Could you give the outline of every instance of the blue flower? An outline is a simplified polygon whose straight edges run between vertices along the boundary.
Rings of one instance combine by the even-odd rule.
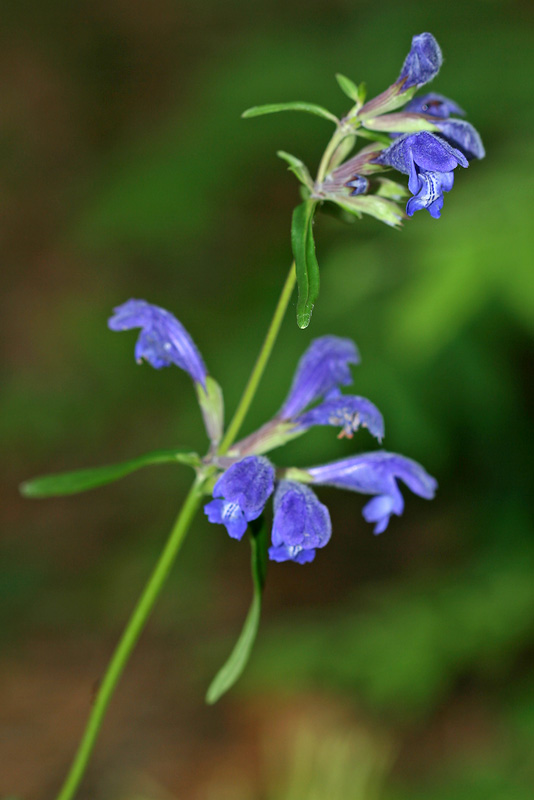
[[[369,400],[360,396],[344,395],[339,392],[334,392],[318,406],[297,417],[298,427],[307,428],[316,425],[329,425],[341,427],[341,431],[338,438],[351,438],[360,426],[368,429],[371,434],[380,442],[384,435],[384,421],[382,415],[376,406]]]
[[[435,134],[425,131],[402,135],[375,158],[375,163],[393,167],[409,176],[408,186],[414,197],[407,202],[406,213],[411,217],[415,211],[426,208],[434,218],[439,218],[443,202],[443,192],[451,190],[454,180],[453,170],[459,165],[466,168],[469,162],[463,153]]]
[[[401,515],[404,508],[404,501],[399,489],[397,481],[402,480],[412,492],[426,499],[433,499],[438,483],[417,462],[400,455],[383,451],[377,451],[341,460],[306,470],[314,484],[329,485],[362,493],[377,495],[363,508],[363,515],[366,521],[375,523],[374,533],[379,534],[385,530],[392,514]]]
[[[141,328],[135,349],[135,358],[139,363],[144,359],[157,369],[174,364],[187,372],[195,382],[199,383],[205,388],[206,384],[207,370],[200,354],[190,335],[179,321],[169,312],[144,300],[132,299],[114,309],[114,314],[108,321],[109,328],[115,332],[135,328]]]
[[[315,550],[326,545],[331,536],[331,522],[328,510],[318,499],[313,491],[308,487],[291,481],[281,480],[277,488],[274,499],[274,517],[272,533],[272,546],[269,550],[269,559],[280,562],[290,560],[301,564],[311,562],[315,556]]]
[[[333,336],[325,336],[314,340],[299,361],[293,382],[288,396],[278,416],[285,419],[291,419],[295,417],[312,403],[323,398],[333,390],[341,386],[350,385],[353,381],[349,364],[359,364],[360,357],[356,346],[352,340]]]
[[[269,497],[273,493],[274,483],[274,469],[270,462],[265,457],[257,456],[250,456],[230,466],[219,478],[214,486],[213,493],[214,500],[204,506],[204,510],[210,522],[225,525],[230,536],[236,539],[241,539],[246,530],[248,522],[257,519],[261,514]]]
[[[472,124],[464,120],[451,119],[435,122],[440,132],[440,136],[447,141],[450,145],[459,149],[466,157],[470,161],[474,159],[481,159],[485,157],[485,150],[480,136]]]
[[[361,120],[379,115],[403,105],[412,98],[417,89],[432,80],[438,73],[443,61],[441,50],[436,40],[432,34],[426,32],[413,37],[410,51],[406,57],[398,79],[381,94],[367,102],[358,112],[357,117]]]
[[[456,114],[462,116],[466,115],[462,108],[452,100],[438,93],[427,93],[411,100],[405,107],[405,112],[412,112],[424,114],[442,119],[448,119],[451,114]]]
[[[397,82],[402,84],[403,91],[415,87],[420,87],[433,79],[438,73],[443,61],[441,50],[434,36],[428,32],[413,37],[410,51],[405,60]]]

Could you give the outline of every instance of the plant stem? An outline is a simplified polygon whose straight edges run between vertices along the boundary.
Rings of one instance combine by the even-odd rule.
[[[218,449],[218,455],[224,455],[233,443],[239,431],[257,390],[280,329],[283,318],[296,282],[295,262],[291,266],[263,344],[233,418]]]
[[[74,795],[85,772],[109,703],[126,665],[165,582],[201,501],[203,485],[210,475],[206,474],[197,478],[186,498],[159,559],[137,603],[107,668],[97,694],[82,738],[68,774],[56,800],[70,800]],[[256,392],[275,342],[296,281],[295,266],[293,262],[288,275],[260,352],[233,418],[219,448],[219,454],[224,454],[234,441]]]
[[[83,736],[65,781],[56,800],[70,800],[76,791],[85,771],[109,703],[120,678],[173,564],[194,516],[201,502],[204,479],[197,479],[191,488],[186,498],[159,559],[131,616],[104,675],[93,705]]]

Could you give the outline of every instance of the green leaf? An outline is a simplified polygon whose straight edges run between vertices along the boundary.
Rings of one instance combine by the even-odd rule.
[[[228,659],[216,675],[209,687],[205,698],[208,704],[213,704],[234,685],[242,673],[249,659],[258,630],[261,612],[262,596],[265,581],[267,565],[267,534],[263,517],[250,525],[251,561],[252,575],[254,591],[252,602],[240,635]]]
[[[34,478],[21,484],[20,491],[24,497],[35,498],[68,495],[84,491],[104,485],[124,477],[142,467],[155,464],[171,462],[186,464],[195,467],[200,463],[198,455],[194,453],[174,450],[158,450],[121,463]]]
[[[337,73],[335,77],[342,91],[351,99],[357,103],[359,102],[359,90],[356,84],[350,79],[342,74]]]
[[[277,156],[285,161],[289,165],[289,169],[301,182],[304,185],[311,190],[313,190],[313,181],[306,165],[299,159],[291,154],[281,150],[277,152]]]
[[[224,401],[222,389],[215,379],[208,375],[205,380],[205,389],[200,382],[195,382],[195,387],[201,411],[209,438],[212,443],[218,444],[223,435],[224,417]]]
[[[297,313],[297,323],[302,330],[309,325],[314,304],[319,294],[319,268],[315,252],[315,246],[312,229],[314,213],[317,203],[312,200],[307,200],[295,208],[292,219],[292,229],[291,234],[293,254],[295,259],[298,290]]]
[[[242,113],[242,118],[250,118],[262,115],[280,112],[281,111],[300,111],[309,113],[330,120],[337,124],[338,120],[336,116],[321,106],[310,103],[297,101],[284,103],[270,104],[252,107]]]

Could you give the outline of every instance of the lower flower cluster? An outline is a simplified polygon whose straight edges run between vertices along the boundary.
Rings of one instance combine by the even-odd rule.
[[[418,463],[401,455],[379,450],[308,468],[277,469],[264,454],[307,432],[317,424],[340,428],[339,437],[350,437],[363,426],[380,442],[384,436],[384,420],[378,408],[368,399],[357,395],[343,394],[342,389],[353,383],[351,368],[361,360],[353,340],[330,335],[314,339],[299,361],[288,395],[277,414],[257,431],[236,443],[223,456],[218,450],[218,441],[209,420],[221,415],[219,404],[200,392],[200,398],[207,397],[201,406],[212,445],[202,467],[222,469],[213,486],[213,499],[203,508],[210,522],[224,525],[232,538],[241,540],[249,524],[261,516],[270,497],[274,496],[272,539],[269,556],[274,561],[292,561],[303,564],[313,561],[317,549],[324,547],[331,538],[332,528],[328,508],[317,498],[313,486],[331,486],[373,496],[363,509],[364,520],[373,524],[376,535],[385,530],[392,515],[402,515],[404,507],[399,480],[421,498],[432,499],[438,484]],[[142,300],[131,300],[115,309],[109,325],[112,330],[141,329],[135,350],[137,361],[145,360],[158,369],[174,364],[189,374],[196,388],[214,383],[190,335],[176,318],[166,310]]]
[[[332,526],[328,509],[318,498],[311,486],[332,486],[374,496],[363,508],[364,519],[373,524],[376,535],[385,530],[392,515],[402,515],[404,502],[398,483],[402,481],[412,492],[426,499],[432,499],[438,484],[417,462],[403,456],[383,451],[365,453],[315,467],[277,470],[264,455],[251,454],[239,459],[239,452],[264,451],[284,443],[282,434],[273,437],[273,430],[285,430],[289,440],[295,431],[304,432],[317,423],[341,426],[341,435],[351,435],[361,425],[368,427],[370,433],[380,440],[384,434],[383,418],[375,405],[365,398],[342,394],[338,387],[353,382],[348,365],[359,362],[358,351],[351,340],[330,336],[314,340],[299,362],[289,395],[278,415],[258,432],[239,443],[232,450],[234,461],[216,481],[212,499],[204,508],[210,522],[224,524],[231,538],[242,539],[248,522],[258,518],[274,492],[274,511],[269,558],[274,561],[292,561],[302,564],[313,561],[317,549],[324,547],[331,538]]]

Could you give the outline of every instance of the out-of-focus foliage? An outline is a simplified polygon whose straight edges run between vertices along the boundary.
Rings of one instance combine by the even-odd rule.
[[[314,170],[331,128],[325,120],[298,114],[240,120],[244,108],[268,102],[313,101],[340,113],[348,106],[333,77],[337,71],[367,85],[370,98],[395,79],[414,32],[433,31],[447,59],[432,89],[456,99],[482,134],[488,157],[458,175],[439,222],[419,213],[397,233],[368,218],[349,226],[323,215],[313,227],[322,280],[321,301],[307,331],[298,331],[291,309],[244,433],[281,407],[298,358],[313,337],[329,333],[356,339],[364,361],[355,371],[355,391],[375,401],[386,419],[385,448],[414,457],[439,479],[440,489],[432,504],[411,498],[404,516],[376,539],[361,518],[362,497],[323,492],[333,514],[334,538],[310,567],[270,565],[257,651],[243,687],[210,717],[176,713],[166,734],[183,745],[196,729],[224,731],[214,749],[223,748],[229,718],[254,698],[267,695],[262,721],[300,692],[307,709],[326,696],[345,703],[357,737],[362,713],[393,742],[379,797],[385,800],[528,800],[532,797],[534,594],[532,439],[534,301],[532,199],[532,66],[525,61],[534,31],[529,4],[465,0],[453,14],[445,4],[344,2],[279,3],[177,4],[40,4],[35,1],[7,6],[3,20],[7,45],[0,67],[3,103],[1,175],[6,357],[1,376],[0,429],[4,454],[5,542],[0,576],[2,648],[14,681],[5,692],[28,694],[11,663],[27,669],[35,640],[70,641],[83,634],[114,641],[152,565],[187,486],[186,469],[157,467],[78,498],[29,502],[16,498],[17,483],[36,474],[117,462],[157,448],[203,449],[202,423],[186,376],[169,369],[158,373],[133,361],[133,339],[108,332],[105,323],[113,305],[139,296],[173,311],[193,335],[232,412],[254,359],[290,262],[290,213],[301,197],[276,150],[288,150]],[[250,593],[247,550],[198,520],[144,641],[180,643],[161,670],[189,691],[198,715],[205,688],[242,624]],[[257,797],[311,800],[317,796],[341,797],[361,766],[350,749],[338,746],[347,722],[327,730],[311,720],[308,741],[287,743],[287,776],[268,765]],[[321,428],[274,454],[280,464],[313,464],[376,446],[366,431],[340,443],[331,430]],[[31,766],[41,783],[28,789],[37,798],[64,771],[55,755]],[[216,784],[208,800],[256,795],[242,768],[231,795],[214,766]],[[27,773],[32,756],[26,747],[0,760]],[[40,669],[66,693],[64,672],[52,673],[52,655]],[[135,769],[148,716],[123,770]],[[67,729],[61,758],[68,759],[77,730]],[[41,714],[39,690],[27,726]],[[72,706],[54,702],[54,721]],[[99,797],[99,785],[89,783],[86,796]],[[159,686],[157,677],[147,674],[143,686]],[[100,761],[94,774],[105,774],[109,762]],[[15,780],[5,790],[23,794]]]

